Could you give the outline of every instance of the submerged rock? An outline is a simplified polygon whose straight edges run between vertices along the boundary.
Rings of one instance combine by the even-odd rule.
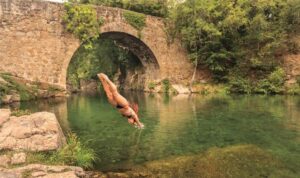
[[[162,160],[152,161],[140,166],[137,166],[132,170],[125,173],[127,177],[164,177],[168,178],[175,177],[203,178],[248,177],[279,177],[296,177],[293,172],[284,166],[280,161],[276,159],[268,152],[254,145],[237,145],[224,148],[212,148],[205,152],[196,155],[186,156],[180,156]],[[108,177],[113,174],[109,173]]]
[[[60,126],[54,114],[46,112],[39,112],[30,115],[26,115],[18,117],[12,116],[7,119],[6,120],[7,116],[5,117],[6,121],[2,121],[0,133],[0,150],[15,150],[38,151],[44,151],[55,150],[61,147],[65,141],[65,138],[63,134]],[[0,110],[0,116],[8,112],[6,111]],[[2,117],[0,120],[3,120]]]

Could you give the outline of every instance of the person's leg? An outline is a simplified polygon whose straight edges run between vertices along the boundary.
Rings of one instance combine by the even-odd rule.
[[[116,86],[105,74],[101,73],[102,74],[98,74],[99,79],[100,77],[101,82],[102,80],[105,81],[105,82],[109,88],[109,90],[113,97],[115,102],[116,102],[118,106],[119,105],[123,107],[129,106],[129,103],[126,98],[125,98],[121,95],[119,93]],[[103,81],[102,83],[104,83]]]
[[[101,82],[103,87],[108,99],[109,103],[110,103],[114,106],[117,106],[117,102],[115,100],[112,91],[111,93],[111,89],[110,87],[106,80],[102,77],[104,76],[98,75],[98,79],[99,78]]]

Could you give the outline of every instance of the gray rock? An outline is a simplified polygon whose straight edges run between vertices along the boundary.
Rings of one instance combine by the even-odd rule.
[[[55,150],[61,147],[65,141],[65,138],[63,134],[60,126],[54,114],[46,112],[39,112],[34,114],[18,117],[13,116],[8,119],[10,120],[2,124],[2,128],[0,132],[0,149],[15,150],[40,151],[44,151]]]

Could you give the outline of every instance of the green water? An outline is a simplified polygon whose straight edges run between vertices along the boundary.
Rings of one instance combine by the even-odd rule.
[[[33,101],[21,103],[21,109],[29,109],[33,111],[47,110],[55,112],[64,130],[75,132],[80,138],[96,151],[99,158],[94,165],[97,170],[108,171],[127,170],[137,164],[179,156],[194,155],[204,152],[213,147],[224,148],[233,145],[240,145],[249,144],[254,145],[269,153],[282,162],[284,166],[295,175],[300,175],[300,97],[294,96],[200,96],[202,95],[169,97],[162,95],[154,95],[142,93],[126,93],[125,96],[130,100],[138,103],[140,109],[139,113],[141,120],[145,125],[145,129],[139,130],[132,127],[128,124],[126,119],[122,118],[115,108],[109,105],[105,97],[99,94],[91,95],[75,95],[67,99]]]

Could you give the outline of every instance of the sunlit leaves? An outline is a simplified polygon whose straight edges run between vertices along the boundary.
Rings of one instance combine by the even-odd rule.
[[[91,7],[92,6],[86,5],[81,5],[66,3],[65,6],[65,13],[63,17],[63,20],[65,24],[66,30],[70,32],[76,36],[82,43],[84,43],[85,48],[89,49],[92,48],[92,41],[98,38],[100,33],[100,24],[101,26],[103,22],[102,20],[98,20],[97,17],[96,10]]]
[[[186,0],[184,3],[180,4],[170,13],[175,25],[175,30],[178,37],[180,37],[190,54],[192,61],[198,60],[209,67],[214,74],[216,79],[222,79],[235,67],[246,72],[251,72],[251,59],[256,59],[256,61],[260,61],[261,67],[265,72],[271,72],[279,63],[278,56],[282,55],[287,50],[288,32],[296,32],[300,22],[300,11],[296,11],[300,9],[300,1],[294,0],[200,0]]]

